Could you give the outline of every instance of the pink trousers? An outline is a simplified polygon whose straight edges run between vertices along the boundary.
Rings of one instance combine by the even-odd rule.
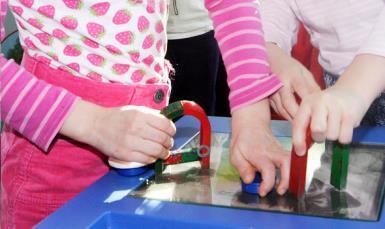
[[[91,147],[59,135],[55,139],[48,152],[43,152],[32,143],[5,125],[1,138],[1,209],[1,228],[30,228],[109,171],[104,155]],[[127,85],[102,83],[76,77],[65,71],[54,69],[28,56],[24,56],[23,64],[27,71],[33,73],[36,77],[54,85],[65,88],[85,100],[106,107],[114,107],[128,105],[139,105],[159,109],[163,108],[168,102],[170,90],[169,85]]]

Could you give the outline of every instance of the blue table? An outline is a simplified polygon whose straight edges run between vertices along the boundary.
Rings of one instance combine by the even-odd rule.
[[[112,171],[70,201],[39,224],[36,228],[168,228],[195,228],[199,227],[208,228],[252,228],[316,228],[385,228],[385,214],[382,210],[379,222],[371,222],[325,218],[259,211],[255,211],[190,204],[183,204],[136,198],[126,196],[130,191],[136,188],[147,178],[153,175],[153,171],[149,171],[137,177],[123,177]],[[175,139],[175,147],[180,146],[197,133],[199,129],[199,123],[191,117],[185,117],[177,122],[178,133]],[[385,128],[357,128],[354,134],[354,142],[360,142],[385,145]],[[230,132],[230,120],[226,118],[210,117],[214,132]],[[287,122],[281,121],[273,121],[272,126],[274,134],[278,136],[291,136],[291,129]]]

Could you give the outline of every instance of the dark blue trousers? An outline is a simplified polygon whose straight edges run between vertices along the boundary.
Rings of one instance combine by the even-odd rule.
[[[168,41],[168,49],[166,57],[171,63],[175,69],[175,75],[171,76],[172,88],[170,102],[181,100],[191,100],[201,105],[208,115],[224,115],[228,114],[228,91],[226,81],[226,75],[217,43],[214,37],[214,31],[197,36],[189,38]],[[222,104],[217,104],[218,101]]]

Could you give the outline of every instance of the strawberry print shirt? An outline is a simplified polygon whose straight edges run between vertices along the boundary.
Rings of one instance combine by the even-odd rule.
[[[165,25],[167,18],[168,0],[54,0],[9,0],[8,5],[16,19],[23,48],[32,57],[55,68],[66,70],[77,76],[91,80],[112,83],[135,84],[169,84],[167,63],[165,59],[166,39]],[[269,68],[258,7],[255,0],[205,0],[205,5],[213,22],[216,38],[221,51],[228,75],[227,79],[230,90],[229,100],[232,111],[264,99],[280,88],[282,84]],[[0,55],[1,103],[1,119],[43,149],[46,150],[78,98],[64,89],[53,86],[39,80],[12,61],[8,61]],[[6,0],[0,0],[0,40],[4,37],[3,29]],[[40,99],[31,104],[23,98],[32,94]],[[41,111],[40,106],[52,107],[52,111],[48,112]],[[38,136],[35,129],[44,134]],[[55,122],[46,122],[54,118]],[[29,116],[33,113],[33,118]]]
[[[166,35],[164,31],[167,19],[167,6],[165,0],[148,0],[144,1],[138,0],[113,1],[75,0],[9,0],[9,5],[15,16],[21,39],[21,44],[26,47],[26,51],[29,55],[47,63],[56,68],[61,68],[69,71],[75,75],[99,81],[129,84],[143,84],[166,83],[168,79],[168,73],[164,57],[165,53]]]

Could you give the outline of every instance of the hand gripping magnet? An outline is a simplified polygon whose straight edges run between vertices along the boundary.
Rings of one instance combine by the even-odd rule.
[[[244,183],[241,178],[241,181],[242,191],[246,193],[253,194],[258,194],[259,190],[260,183],[262,182],[262,177],[260,173],[258,172],[256,172],[255,177],[252,183],[248,184]]]

